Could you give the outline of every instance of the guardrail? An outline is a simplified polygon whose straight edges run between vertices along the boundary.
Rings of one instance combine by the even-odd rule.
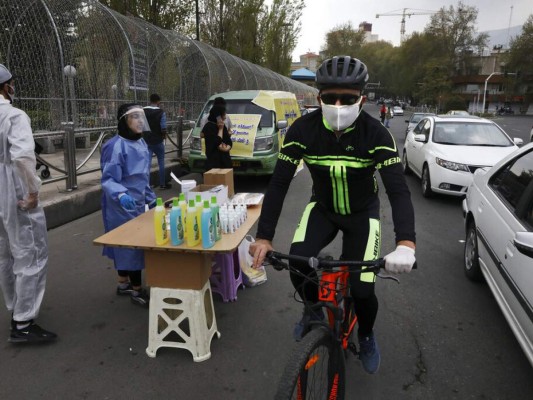
[[[77,189],[77,177],[84,174],[100,171],[100,166],[97,167],[81,170],[93,156],[97,150],[100,150],[103,143],[109,136],[116,134],[116,127],[75,128],[72,122],[63,123],[63,130],[44,132],[37,132],[33,135],[35,140],[43,139],[49,143],[42,147],[50,146],[50,142],[56,144],[61,140],[62,144],[64,157],[64,164],[62,168],[58,166],[53,165],[45,160],[40,154],[36,154],[37,162],[62,174],[56,177],[44,180],[42,184],[48,184],[62,180],[66,180],[66,191],[70,192]],[[168,136],[169,141],[176,149],[178,159],[182,160],[184,146],[189,140],[190,134],[184,139],[184,128],[190,128],[194,121],[184,121],[182,117],[178,117],[177,121],[167,121],[167,127],[169,135],[176,130],[176,143]],[[79,143],[83,139],[83,148],[91,148],[81,163],[77,164],[76,157],[76,142],[77,138]],[[91,136],[98,134],[97,139],[91,147]]]

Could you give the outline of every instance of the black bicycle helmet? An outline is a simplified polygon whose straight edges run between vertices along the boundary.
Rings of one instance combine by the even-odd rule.
[[[338,87],[355,89],[359,90],[363,90],[368,80],[368,74],[366,65],[359,60],[349,56],[334,56],[333,58],[325,60],[320,66],[316,73],[316,85],[319,90],[330,88],[338,88]]]

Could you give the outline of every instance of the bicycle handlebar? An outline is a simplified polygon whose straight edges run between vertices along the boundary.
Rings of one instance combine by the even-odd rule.
[[[377,273],[381,269],[385,269],[385,261],[383,257],[375,260],[361,261],[335,260],[313,257],[308,257],[284,254],[274,251],[269,251],[265,256],[276,270],[289,269],[288,264],[281,260],[302,262],[308,264],[313,270],[326,269],[333,269],[338,267],[345,266],[352,272],[373,272]],[[412,269],[417,269],[417,263],[415,262]],[[364,270],[363,267],[367,267]]]

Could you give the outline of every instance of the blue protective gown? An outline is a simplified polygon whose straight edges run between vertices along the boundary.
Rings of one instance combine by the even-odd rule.
[[[135,140],[129,140],[122,137],[117,134],[102,146],[101,161],[102,176],[101,180],[102,188],[102,212],[105,231],[108,232],[143,213],[146,205],[152,203],[156,197],[149,185],[149,178],[151,161],[147,145],[143,139]],[[108,247],[104,247],[103,254],[114,260],[116,270],[140,270],[144,268],[144,251],[142,250]],[[125,192],[136,201],[136,211],[126,211],[120,204],[118,195]]]

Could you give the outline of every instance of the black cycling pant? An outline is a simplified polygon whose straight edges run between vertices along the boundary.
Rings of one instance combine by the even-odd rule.
[[[316,257],[324,247],[333,241],[339,231],[343,233],[342,242],[342,254],[340,259],[351,260],[372,260],[379,257],[380,239],[379,200],[377,200],[365,210],[354,214],[344,215],[332,213],[317,203],[311,202],[306,208],[295,233],[290,250],[290,254],[308,257]],[[375,292],[375,276],[374,273],[350,274],[351,293],[353,298],[355,311],[358,317],[358,335],[362,337],[371,335],[378,309],[378,302]],[[318,300],[318,288],[316,283],[308,282],[301,276],[295,273],[290,273],[291,281],[302,299],[315,304]],[[305,263],[294,263],[290,263],[300,272],[314,278],[316,282],[317,276],[315,271]]]
[[[132,271],[128,270],[117,270],[118,275],[121,277],[128,277],[130,282],[132,286],[137,287],[142,285],[142,270],[136,270]]]

